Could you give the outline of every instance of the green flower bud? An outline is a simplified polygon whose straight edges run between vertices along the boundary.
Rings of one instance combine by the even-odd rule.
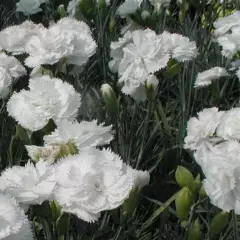
[[[181,9],[179,12],[179,19],[180,23],[183,23],[184,21],[185,14],[184,13]]]
[[[125,220],[128,217],[132,216],[132,215],[134,212],[136,208],[138,202],[139,196],[139,189],[138,187],[134,187],[131,192],[128,199],[126,199],[123,205],[122,210],[122,215]]]
[[[145,10],[145,12],[144,10],[141,14],[141,17],[144,21],[148,18],[150,17],[150,13],[149,12]]]
[[[199,200],[203,199],[209,196],[207,194],[205,191],[203,186],[202,186],[199,191]]]
[[[56,160],[62,158],[66,157],[70,155],[74,155],[78,153],[78,150],[76,146],[73,142],[69,141],[71,142],[69,142],[66,144],[64,144],[60,145],[60,151],[58,155],[56,156]]]
[[[67,16],[65,8],[63,4],[59,5],[57,10],[59,15],[60,15],[61,18],[63,18]]]
[[[180,67],[180,63],[178,62],[174,59],[170,59],[169,63],[168,61],[168,66],[167,70],[168,68],[168,73],[170,76],[174,76],[178,74],[179,73],[181,68]]]
[[[107,7],[106,0],[98,0],[98,4],[99,8],[101,8],[102,9]]]
[[[190,209],[193,203],[193,195],[189,188],[185,187],[184,187],[181,192],[177,195],[175,202],[176,207],[177,215],[180,220],[187,220],[189,215]]]
[[[105,105],[108,111],[112,113],[117,113],[118,111],[118,101],[115,93],[111,86],[108,84],[103,84],[101,87],[101,91],[103,99],[104,99]]]
[[[184,167],[180,166],[179,165],[175,173],[175,177],[177,182],[180,187],[189,187],[193,192],[194,188],[194,179],[192,174],[189,170]]]
[[[199,240],[201,239],[200,226],[199,221],[200,220],[196,219],[192,227],[189,231],[187,240]]]
[[[188,221],[182,221],[181,223],[181,227],[185,229],[187,228],[189,224]]]
[[[116,24],[116,22],[114,18],[112,16],[109,23],[109,30],[111,33],[115,30]]]
[[[200,189],[202,185],[201,178],[200,179],[200,174],[198,174],[194,181],[194,192],[198,192]]]
[[[229,217],[229,213],[227,213],[223,211],[222,211],[218,213],[212,220],[210,224],[210,230],[209,228],[210,236],[212,237],[221,233],[228,224]]]

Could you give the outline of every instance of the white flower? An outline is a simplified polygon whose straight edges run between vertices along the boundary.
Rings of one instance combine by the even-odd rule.
[[[140,189],[149,184],[150,179],[150,175],[148,171],[134,170],[133,171],[134,181],[134,185]]]
[[[30,205],[40,204],[44,201],[52,199],[52,194],[56,184],[54,173],[54,167],[45,161],[41,160],[34,165],[29,161],[24,167],[20,166],[14,166],[3,171],[0,178],[0,190],[14,197],[20,204],[26,211]]]
[[[129,195],[134,185],[134,179],[132,169],[123,163],[119,156],[106,149],[101,151],[92,149],[91,151],[85,152],[84,151],[77,155],[67,157],[59,161],[56,166],[58,185],[55,192],[55,198],[64,209],[61,210],[75,214],[80,218],[86,221],[91,222],[97,220],[102,211],[109,210],[119,207]]]
[[[21,64],[15,57],[9,56],[4,53],[0,53],[0,96],[1,98],[5,98],[8,95],[10,86],[11,86],[13,79],[13,78],[17,78],[26,74],[26,70],[25,69]]]
[[[41,4],[48,1],[49,0],[21,0],[17,3],[16,4],[17,7],[16,11],[19,12],[23,12],[24,15],[29,16],[27,15],[32,15],[42,11],[42,9],[40,7]]]
[[[222,52],[221,50],[222,55],[229,59],[233,58],[235,54],[239,51],[240,47],[240,42],[239,37],[240,39],[240,35],[239,31],[237,32],[233,32],[230,34],[226,34],[217,38],[218,45],[219,44],[222,48]]]
[[[194,86],[195,87],[202,87],[210,85],[212,82],[222,77],[228,76],[228,74],[225,68],[219,67],[214,67],[210,69],[200,73],[198,73]]]
[[[204,188],[210,199],[212,203],[221,209],[228,212],[231,210],[235,210],[236,214],[240,214],[240,180],[240,143],[236,141],[226,141],[215,146],[207,148],[203,145],[197,151],[197,159],[201,166],[204,174],[206,178],[203,183]]]
[[[208,108],[198,113],[198,117],[194,117],[189,120],[187,124],[187,135],[185,138],[185,143],[184,148],[194,150],[198,149],[199,147],[202,143],[211,141],[211,136],[212,138],[214,134],[216,130],[216,129],[220,123],[223,115],[225,113],[222,111],[218,112],[218,108],[212,107],[214,108]]]
[[[127,79],[124,80],[126,81],[122,81],[124,84],[122,91],[124,94],[129,95],[139,102],[141,101],[145,101],[147,97],[146,94],[146,85],[150,85],[154,88],[152,89],[157,89],[157,88],[159,81],[155,75],[151,74],[145,77],[139,77]],[[121,82],[120,79],[119,82]]]
[[[111,50],[110,55],[112,59],[109,63],[109,67],[112,72],[118,72],[119,65],[122,60],[124,55],[123,48],[126,46],[130,43],[132,43],[132,35],[130,31],[127,31],[123,36],[122,38],[119,38],[117,42],[111,42],[110,49],[111,47]]]
[[[172,58],[176,59],[178,62],[182,62],[191,60],[195,58],[196,58],[198,52],[197,51],[196,43],[194,41],[190,41],[188,37],[183,36],[179,34],[170,34],[169,37],[170,53],[171,51]],[[167,33],[165,32],[164,32],[163,35]]]
[[[62,121],[57,124],[57,129],[49,135],[44,135],[44,141],[46,145],[58,145],[65,144],[69,142],[73,142],[77,147],[80,150],[88,148],[93,147],[109,144],[113,137],[112,125],[104,127],[103,124],[97,124],[97,120],[90,121],[92,122],[83,121],[79,123],[77,122],[72,122]]]
[[[35,36],[41,33],[41,29],[44,29],[43,25],[39,24],[34,24],[34,23],[30,21],[26,21],[22,23],[22,24],[9,27],[6,28],[0,32],[0,49],[3,49],[16,55],[21,54],[26,52],[26,46],[29,40],[32,36]]]
[[[28,156],[35,162],[37,162],[42,159],[42,160],[46,161],[51,164],[55,161],[57,155],[59,154],[60,150],[60,146],[45,146],[41,147],[33,145],[27,145],[25,146],[28,153]]]
[[[236,11],[230,15],[229,16],[218,19],[215,23],[214,21],[214,29],[215,27],[214,35],[218,37],[219,36],[223,35],[229,32],[232,28],[236,26],[240,26],[240,11]]]
[[[135,13],[138,8],[139,8],[141,3],[142,3],[143,0],[126,0],[124,3],[119,6],[116,12],[116,13],[122,17],[126,17],[131,14]]]
[[[226,111],[222,117],[221,121],[217,128],[217,136],[218,136],[226,140],[240,140],[240,108],[233,108],[232,110]]]
[[[0,239],[7,240],[29,240],[33,239],[33,236],[31,228],[26,216],[25,215],[23,210],[19,208],[17,201],[10,196],[8,195],[4,195],[0,193]]]
[[[52,28],[59,27],[63,35],[64,34],[73,36],[72,43],[74,47],[74,49],[72,53],[67,55],[67,61],[69,64],[73,64],[79,66],[81,66],[86,63],[90,56],[91,57],[94,53],[95,55],[97,45],[96,44],[91,35],[91,31],[87,24],[83,22],[78,21],[72,18],[62,18],[57,24],[52,26]]]
[[[22,90],[18,93],[14,93],[7,104],[7,108],[9,115],[13,117],[23,127],[32,131],[38,130],[42,128],[47,124],[50,119],[53,119],[56,123],[63,119],[71,121],[75,119],[81,102],[81,98],[80,94],[76,92],[72,85],[68,84],[68,83],[56,78],[52,78],[52,80],[49,76],[45,75],[39,78],[34,78],[30,79],[29,84],[30,91]]]
[[[49,64],[51,65],[57,62],[62,58],[67,56],[73,53],[74,47],[72,43],[73,39],[73,36],[68,34],[64,34],[58,26],[53,28],[45,29],[41,29],[38,36],[33,36],[28,42],[26,48],[26,52],[30,55],[25,59],[25,64],[29,67],[33,68],[45,64]]]
[[[168,7],[171,1],[172,0],[150,0],[150,2],[158,12],[162,6],[164,7]]]
[[[48,29],[43,29],[39,35],[31,38],[31,40],[29,41],[26,49],[30,56],[25,61],[26,65],[33,68],[43,64],[49,64],[51,65],[57,62],[62,58],[66,58],[67,63],[76,65],[81,66],[87,62],[88,58],[94,54],[96,50],[96,42],[92,39],[91,34],[91,30],[84,22],[80,22],[74,19],[70,18],[63,18],[55,24],[51,25]]]
[[[138,101],[142,101],[146,99],[145,88],[145,82],[150,81],[155,88],[158,83],[157,78],[152,74],[167,66],[168,61],[170,58],[169,48],[165,43],[165,39],[162,35],[158,35],[153,31],[149,29],[145,30],[137,30],[132,33],[132,41],[125,46],[120,44],[120,49],[115,48],[118,50],[114,54],[115,65],[111,65],[116,69],[118,67],[119,82],[124,83],[124,87],[122,88],[122,92],[131,96]],[[123,57],[121,61],[120,60],[122,53],[123,50]],[[128,40],[131,40],[130,35]]]

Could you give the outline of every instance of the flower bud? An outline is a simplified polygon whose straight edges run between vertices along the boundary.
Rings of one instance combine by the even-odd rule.
[[[221,233],[228,224],[229,215],[230,214],[223,211],[222,211],[218,213],[212,220],[210,224],[210,230],[209,228],[210,236],[212,237]]]
[[[192,174],[189,170],[184,167],[180,166],[179,165],[175,173],[175,177],[177,182],[180,187],[189,187],[193,192],[194,188],[194,179]]]
[[[116,24],[116,22],[114,18],[112,16],[109,23],[109,30],[111,33],[115,30]]]
[[[199,221],[200,220],[196,219],[192,227],[189,231],[187,240],[199,240],[201,239],[200,226]]]
[[[123,205],[122,209],[122,213],[123,219],[127,219],[126,218],[131,216],[134,212],[136,208],[138,202],[139,194],[139,189],[138,187],[134,187],[131,192],[128,198],[129,199],[126,199]]]
[[[179,73],[181,68],[180,67],[179,61],[178,63],[175,59],[170,59],[168,63],[168,69],[167,67],[168,73],[170,76],[174,76],[178,74]]]
[[[63,4],[59,5],[57,10],[59,15],[60,15],[61,18],[63,18],[67,16],[65,8]]]
[[[148,17],[149,19],[150,13],[149,12],[145,10],[145,12],[144,10],[141,14],[141,18],[145,21]]]
[[[203,186],[202,186],[199,191],[199,200],[203,199],[209,196],[207,194],[205,191]]]
[[[194,192],[198,192],[200,189],[202,185],[201,178],[200,179],[200,174],[198,174],[194,181]]]
[[[193,195],[189,188],[185,187],[184,187],[181,192],[177,195],[175,202],[176,207],[177,215],[180,220],[187,220],[190,210],[191,207],[193,202]]]
[[[73,142],[69,141],[71,142],[69,142],[66,144],[64,144],[60,145],[60,150],[57,156],[56,155],[56,160],[62,158],[67,157],[69,155],[74,155],[78,153],[78,150],[76,146]]]
[[[106,0],[98,0],[98,4],[99,8],[103,9],[107,7]]]
[[[182,221],[181,223],[181,227],[185,229],[187,228],[189,224],[188,221]]]
[[[118,111],[118,101],[115,93],[111,86],[108,84],[102,84],[101,89],[102,96],[104,100],[106,108],[112,113],[117,113]]]

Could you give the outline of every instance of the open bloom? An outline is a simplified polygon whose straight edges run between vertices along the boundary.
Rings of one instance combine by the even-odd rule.
[[[240,108],[234,108],[230,110],[225,112],[223,115],[221,119],[221,121],[217,128],[217,135],[222,138],[226,140],[240,140]]]
[[[94,120],[90,122],[85,121],[81,121],[80,123],[76,122],[72,122],[62,121],[58,124],[56,130],[49,135],[44,135],[44,141],[46,145],[57,145],[66,144],[70,142],[74,143],[79,150],[85,149],[98,146],[109,144],[112,139],[113,139],[113,135],[112,126],[105,126],[102,124],[97,125],[97,120]]]
[[[202,87],[210,85],[212,82],[222,77],[227,76],[228,76],[228,74],[225,68],[219,67],[214,67],[206,71],[199,73],[198,74],[195,83],[194,87]]]
[[[42,11],[42,9],[40,7],[41,4],[45,2],[48,2],[48,0],[21,0],[17,3],[16,4],[17,7],[16,11],[19,12],[23,12],[23,14],[27,16],[28,15],[36,14],[37,13]]]
[[[30,21],[26,21],[22,23],[23,24],[8,27],[4,29],[0,32],[0,48],[12,53],[14,55],[18,55],[26,52],[26,46],[31,37],[35,36],[41,33],[41,30],[44,29],[43,25],[41,24],[34,24],[34,23]]]
[[[56,184],[54,173],[54,168],[46,161],[41,160],[34,165],[29,161],[24,167],[20,166],[14,166],[3,171],[0,178],[0,190],[14,197],[26,211],[30,205],[40,204],[44,201],[52,199],[52,194]]]
[[[135,13],[138,8],[139,8],[141,3],[142,3],[142,0],[127,0],[121,4],[118,8],[116,13],[122,17],[126,17],[131,14]]]
[[[60,59],[65,58],[67,63],[76,65],[81,66],[87,62],[88,58],[94,54],[96,50],[96,42],[92,39],[91,35],[91,31],[85,22],[80,22],[75,19],[69,18],[63,18],[56,23],[52,25],[47,29],[43,29],[39,35],[31,38],[26,48],[29,55],[25,62],[27,66],[34,68],[44,64],[49,64],[51,65],[59,61]]]
[[[189,120],[187,124],[187,135],[185,138],[185,143],[184,148],[194,150],[198,149],[201,145],[203,143],[211,141],[210,137],[213,137],[216,130],[221,121],[224,112],[222,111],[219,112],[217,108],[213,107],[214,108],[208,108],[198,113],[198,117],[194,117]]]
[[[8,195],[0,194],[0,239],[7,240],[29,240],[33,239],[33,235],[31,230],[30,225],[25,215],[23,210],[19,208],[17,201],[10,196]]]
[[[8,55],[4,53],[0,53],[0,97],[4,97],[3,98],[7,95],[9,91],[9,87],[11,86],[13,79],[13,78],[17,78],[26,74],[26,70],[16,58],[12,56],[8,56]]]
[[[45,75],[38,78],[34,78],[30,79],[29,84],[30,91],[22,90],[18,93],[14,93],[7,104],[7,108],[9,115],[13,117],[23,127],[32,131],[38,130],[42,128],[47,124],[50,119],[53,119],[56,123],[63,119],[66,119],[72,122],[76,117],[80,103],[81,98],[80,94],[76,92],[74,88],[68,83],[56,78],[52,78],[52,80],[49,76]]]
[[[62,207],[63,211],[72,213],[84,220],[90,222],[97,220],[103,210],[110,210],[119,207],[129,195],[134,185],[134,179],[132,169],[123,163],[119,156],[106,149],[101,151],[94,149],[86,152],[82,151],[78,155],[70,156],[59,161],[56,165],[56,172],[58,185],[55,192],[55,198]]]
[[[214,29],[215,27],[214,35],[217,37],[223,35],[227,33],[233,28],[237,26],[240,26],[240,11],[235,11],[235,12],[228,16],[221,18],[220,18],[215,22],[214,23]]]
[[[228,141],[221,143],[214,146],[208,145],[210,146],[203,145],[198,149],[195,155],[196,160],[200,165],[206,178],[203,182],[204,189],[210,198],[211,202],[216,206],[225,211],[229,212],[230,210],[234,210],[238,214],[240,214],[240,180],[240,143],[236,141]]]

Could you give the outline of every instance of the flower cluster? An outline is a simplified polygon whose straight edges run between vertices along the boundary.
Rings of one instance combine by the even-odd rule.
[[[240,181],[239,183],[240,175],[240,127],[239,129],[240,121],[240,108],[234,108],[228,111],[220,111],[216,108],[212,108],[208,109],[204,109],[202,112],[198,113],[198,118],[194,117],[189,120],[187,127],[187,136],[185,139],[185,148],[193,150],[195,159],[202,169],[206,179],[203,181],[203,185],[213,204],[227,212],[234,209],[237,214],[240,214],[240,207],[239,195]]]
[[[145,88],[145,84],[151,84],[155,89],[158,84],[158,80],[154,74],[160,70],[167,67],[169,60],[172,58],[179,62],[188,61],[194,59],[197,55],[197,50],[195,42],[191,42],[188,38],[178,34],[171,34],[167,32],[158,35],[153,31],[149,29],[144,30],[136,30],[132,32],[128,31],[120,38],[118,42],[111,42],[111,54],[112,59],[109,63],[109,67],[113,72],[117,72],[119,77],[119,82],[123,84],[122,92],[131,96],[138,101],[142,101],[146,99]]]

